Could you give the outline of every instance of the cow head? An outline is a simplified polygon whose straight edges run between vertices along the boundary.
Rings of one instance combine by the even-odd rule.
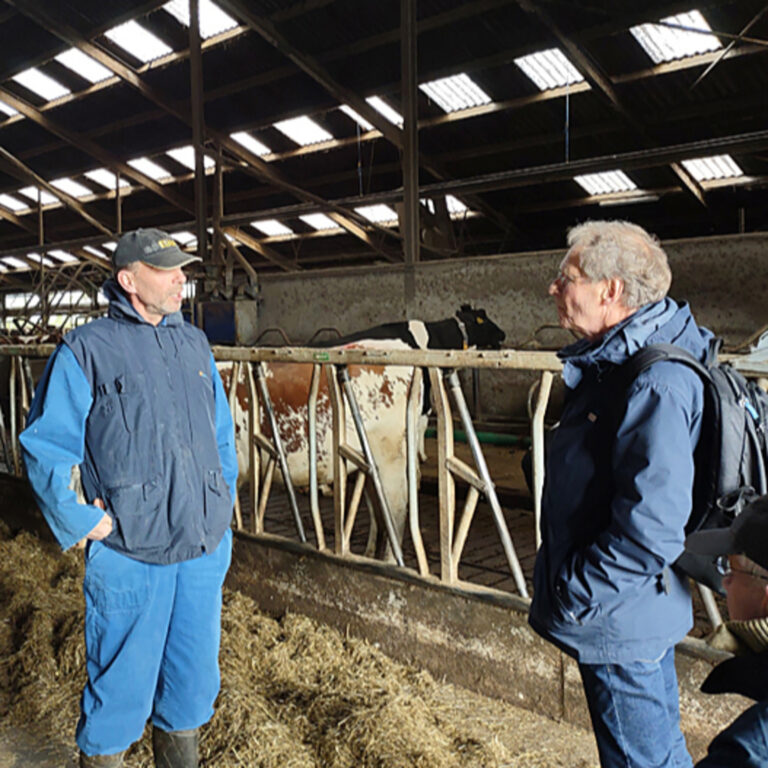
[[[505,332],[492,321],[488,317],[484,309],[476,309],[465,303],[455,315],[464,325],[466,329],[468,345],[479,349],[499,349],[505,338]]]

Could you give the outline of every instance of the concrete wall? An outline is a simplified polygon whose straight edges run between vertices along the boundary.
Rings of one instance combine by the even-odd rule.
[[[415,318],[436,320],[451,316],[463,302],[484,307],[488,313],[507,333],[506,347],[530,347],[533,334],[543,325],[557,325],[557,316],[547,292],[549,281],[555,276],[565,250],[512,254],[490,257],[422,263],[415,267]],[[724,337],[729,346],[742,342],[768,321],[765,297],[768,291],[768,233],[671,241],[664,243],[673,271],[672,297],[689,301],[699,322]],[[378,267],[262,276],[261,285],[260,329],[280,325],[295,342],[305,341],[322,326],[336,326],[342,334],[377,324],[405,318],[404,267],[385,265]],[[481,409],[483,414],[503,418],[523,415],[524,394],[535,376],[483,372],[481,379]],[[557,349],[572,338],[567,332],[557,329],[539,332],[534,345]]]

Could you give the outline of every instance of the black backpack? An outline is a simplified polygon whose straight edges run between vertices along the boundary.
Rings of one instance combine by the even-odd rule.
[[[733,519],[751,499],[768,491],[766,477],[766,430],[768,426],[768,396],[754,381],[748,380],[726,363],[716,361],[721,341],[713,339],[704,365],[683,348],[669,344],[650,345],[639,350],[614,372],[625,390],[639,374],[657,361],[664,360],[683,363],[698,373],[704,383],[704,406],[701,433],[694,455],[695,470],[692,511],[685,529],[687,535],[698,530],[729,526]],[[711,556],[697,555],[686,550],[674,564],[695,580],[722,593],[721,579]]]

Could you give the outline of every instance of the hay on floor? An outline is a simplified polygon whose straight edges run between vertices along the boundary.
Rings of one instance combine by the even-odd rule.
[[[583,766],[594,764],[566,751],[559,754],[540,744],[530,732],[528,744],[510,745],[509,730],[530,728],[535,716],[497,702],[473,713],[473,702],[488,701],[434,680],[428,673],[394,662],[371,645],[296,614],[275,620],[259,612],[250,598],[225,589],[221,657],[222,685],[214,718],[202,731],[201,764],[204,768],[431,768]],[[62,553],[26,532],[13,536],[0,524],[0,716],[19,725],[35,724],[43,739],[76,752],[73,741],[80,693],[85,680],[83,639],[82,552]],[[147,732],[130,751],[127,768],[149,768],[152,764]]]

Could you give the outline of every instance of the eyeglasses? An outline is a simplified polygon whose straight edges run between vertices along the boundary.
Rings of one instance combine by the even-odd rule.
[[[728,555],[719,555],[714,562],[715,566],[719,574],[724,577],[728,576],[734,573],[741,573],[750,576],[768,581],[768,576],[756,572],[752,570],[748,570],[739,568],[734,568],[731,564]]]

